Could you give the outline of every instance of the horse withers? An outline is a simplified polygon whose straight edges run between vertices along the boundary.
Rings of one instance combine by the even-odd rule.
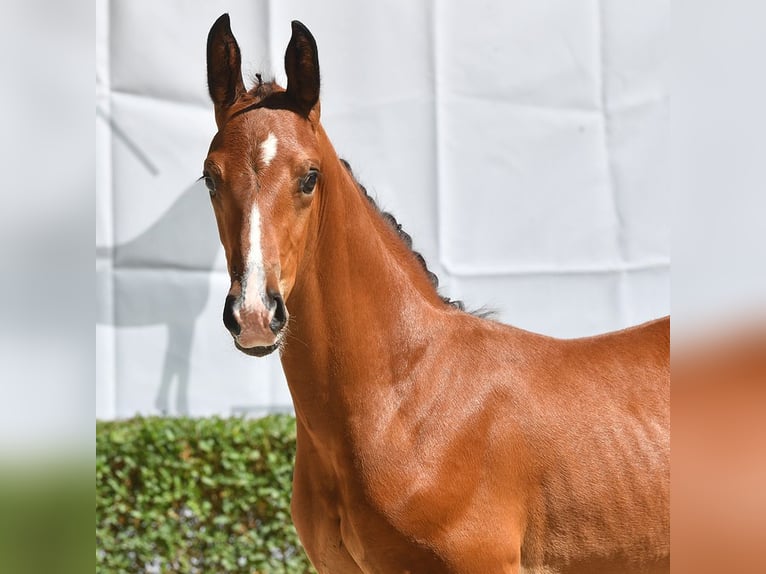
[[[320,573],[436,572],[634,573],[669,572],[669,318],[601,336],[570,340],[552,339],[470,314],[437,293],[434,278],[393,217],[380,211],[336,153],[320,121],[318,51],[308,28],[295,21],[285,56],[286,88],[260,78],[250,90],[243,85],[240,51],[226,14],[213,24],[207,44],[208,82],[218,128],[203,167],[232,284],[224,305],[224,322],[239,350],[258,357],[279,350],[297,416],[297,442],[292,501],[292,518],[310,559]]]

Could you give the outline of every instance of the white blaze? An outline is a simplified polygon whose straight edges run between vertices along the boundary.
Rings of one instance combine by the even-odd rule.
[[[244,306],[253,309],[259,307],[261,299],[266,291],[266,277],[263,259],[260,216],[256,198],[253,198],[253,205],[250,213],[249,224],[249,249],[246,262],[246,283],[244,287]],[[260,158],[265,168],[269,165],[277,153],[277,137],[270,131],[268,137],[259,145]]]
[[[277,152],[278,141],[275,135],[271,132],[269,132],[268,137],[261,143],[260,150],[261,159],[265,167],[268,167],[275,156]]]
[[[260,216],[257,203],[254,199],[252,209],[250,214],[249,229],[249,251],[246,264],[246,275],[247,273],[245,292],[245,306],[253,306],[250,302],[253,298],[257,301],[266,290],[265,283],[265,274],[261,242],[261,235]]]

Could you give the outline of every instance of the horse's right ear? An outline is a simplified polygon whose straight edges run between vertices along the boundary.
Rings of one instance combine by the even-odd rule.
[[[224,13],[214,23],[209,33],[207,43],[207,71],[209,92],[215,107],[216,120],[220,127],[225,111],[246,91],[244,85],[241,69],[241,56],[239,46],[231,31],[229,15]]]

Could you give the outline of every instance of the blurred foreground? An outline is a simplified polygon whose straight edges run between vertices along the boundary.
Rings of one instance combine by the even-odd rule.
[[[91,571],[94,556],[88,542],[93,539],[86,536],[92,523],[92,494],[93,482],[92,471],[70,461],[64,462],[59,461],[39,462],[25,464],[4,462],[0,469],[0,572],[11,574],[78,574]]]
[[[703,333],[672,340],[672,523],[673,571],[681,573],[766,573],[766,555],[763,544],[766,534],[766,321],[750,322],[717,326]]]

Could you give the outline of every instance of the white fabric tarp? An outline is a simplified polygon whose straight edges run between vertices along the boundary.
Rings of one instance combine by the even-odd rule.
[[[494,308],[501,320],[530,330],[565,337],[589,335],[642,322],[669,313],[669,213],[667,64],[669,1],[584,0],[434,2],[322,2],[97,0],[97,202],[96,206],[97,356],[97,418],[111,418],[162,412],[201,415],[256,414],[292,408],[277,355],[258,360],[236,352],[220,318],[229,282],[206,189],[197,180],[215,125],[206,87],[205,44],[209,28],[221,13],[228,12],[242,52],[246,80],[259,71],[284,83],[283,58],[293,18],[303,21],[317,38],[322,76],[322,121],[336,148],[382,207],[395,213],[441,281],[441,293],[464,300],[469,308]]]

